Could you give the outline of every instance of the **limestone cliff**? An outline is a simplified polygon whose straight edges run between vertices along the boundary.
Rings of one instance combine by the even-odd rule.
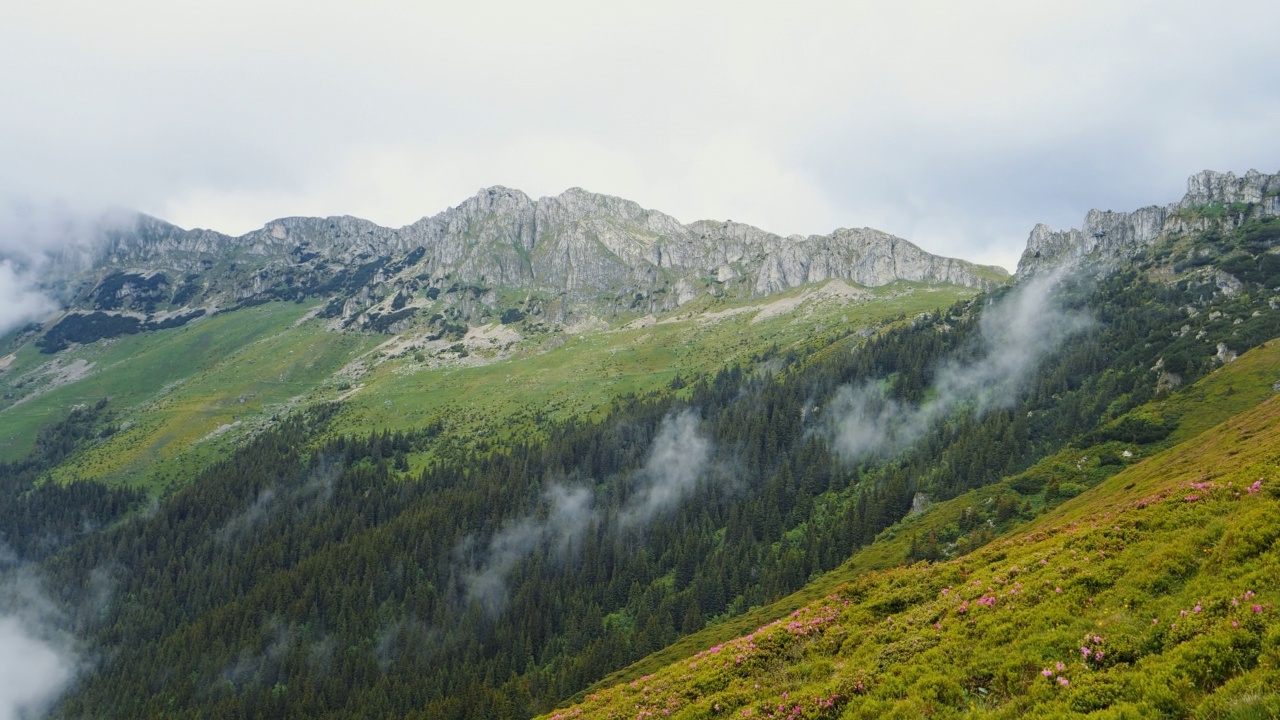
[[[1074,266],[1088,258],[1106,263],[1125,259],[1169,233],[1203,230],[1222,225],[1232,227],[1251,217],[1280,215],[1280,174],[1267,175],[1251,169],[1243,177],[1206,170],[1190,177],[1187,182],[1187,191],[1182,200],[1163,206],[1151,206],[1128,212],[1089,210],[1081,228],[1058,231],[1040,223],[1033,228],[1018,265],[1017,276],[1021,278],[1053,268]]]
[[[624,199],[574,189],[535,201],[518,190],[492,186],[443,212],[395,230],[353,217],[283,218],[237,238],[206,230],[186,230],[143,215],[130,225],[104,233],[95,243],[92,263],[63,264],[55,273],[68,289],[65,298],[71,308],[152,314],[179,313],[195,307],[222,308],[274,298],[331,297],[329,315],[365,324],[380,317],[390,323],[444,294],[468,297],[467,303],[497,307],[502,291],[516,291],[554,306],[560,320],[585,307],[593,312],[670,310],[702,294],[725,296],[768,295],[803,284],[837,278],[875,287],[901,280],[988,288],[1006,280],[1004,270],[932,255],[907,241],[873,229],[840,229],[828,235],[783,237],[740,223],[703,221],[687,224]]]

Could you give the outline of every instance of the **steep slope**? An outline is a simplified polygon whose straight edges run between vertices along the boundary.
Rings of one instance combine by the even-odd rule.
[[[974,294],[968,287],[895,284],[877,289],[859,289],[834,281],[754,300],[698,300],[673,313],[611,325],[601,322],[553,331],[519,323],[493,322],[470,328],[465,335],[431,340],[418,330],[392,336],[332,330],[312,315],[323,304],[274,302],[216,315],[177,329],[132,335],[66,349],[50,357],[27,343],[0,371],[0,460],[21,458],[31,449],[41,425],[58,420],[72,407],[110,398],[118,431],[80,449],[50,473],[56,480],[101,479],[158,489],[185,484],[209,459],[225,456],[235,445],[296,410],[328,402],[343,403],[332,431],[364,433],[369,426],[402,431],[443,423],[451,436],[477,443],[541,436],[540,422],[600,414],[617,396],[658,391],[676,381],[691,383],[732,363],[752,364],[765,355],[792,352],[945,307]]]
[[[841,566],[812,580],[798,591],[775,602],[700,631],[612,675],[593,686],[592,691],[614,686],[651,674],[714,645],[728,642],[830,595],[835,589],[873,572],[908,565],[921,559],[934,561],[959,557],[993,540],[997,532],[1006,537],[1019,531],[1027,521],[1041,516],[1128,467],[1167,450],[1257,406],[1280,393],[1280,338],[1250,351],[1178,393],[1164,395],[1121,416],[1109,428],[1143,424],[1154,418],[1174,429],[1162,438],[1116,440],[1109,432],[1089,434],[1040,460],[1025,471],[906,516],[876,537],[874,543],[857,551]]]
[[[40,353],[27,337],[4,371],[27,400],[1,412],[43,406],[57,424],[38,433],[25,460],[0,466],[0,506],[25,534],[5,562],[40,562],[46,589],[85,648],[101,660],[58,705],[56,716],[190,716],[523,718],[552,709],[607,675],[663,648],[680,655],[682,638],[734,637],[846,577],[913,558],[941,561],[973,554],[1014,523],[1028,520],[1271,392],[1270,362],[1249,351],[1280,334],[1271,264],[1276,219],[1254,217],[1156,241],[1116,268],[1104,263],[1067,277],[1039,276],[974,298],[968,288],[900,283],[876,289],[833,280],[762,298],[700,295],[670,314],[602,316],[557,330],[544,311],[465,327],[446,339],[433,327],[390,328],[392,337],[338,329],[330,298],[252,304],[183,325]],[[55,387],[34,369],[102,362],[128,345],[157,353],[136,367],[132,406],[91,398],[84,409],[59,413],[87,376]],[[153,456],[196,437],[226,450],[166,468],[174,486],[145,511],[126,515],[142,493],[90,480],[61,484],[125,458],[156,468]],[[146,386],[202,350],[201,335],[235,352],[157,395]],[[332,343],[313,367],[298,357],[319,337]],[[139,408],[168,415],[169,423],[132,423]],[[451,294],[482,308],[484,293],[460,289]],[[256,319],[233,339],[222,333],[240,319]],[[786,680],[789,665],[770,655],[771,672]],[[172,439],[178,417],[200,428]]]
[[[1087,260],[1112,265],[1120,264],[1159,241],[1178,235],[1203,232],[1212,229],[1229,231],[1251,219],[1269,218],[1280,214],[1280,174],[1270,176],[1251,169],[1243,177],[1206,170],[1188,178],[1186,194],[1180,201],[1163,206],[1151,206],[1128,212],[1090,210],[1081,228],[1057,232],[1043,223],[1032,230],[1018,266],[1017,277],[1025,277],[1060,267],[1076,267]]]
[[[353,401],[342,426],[403,428],[453,417],[481,434],[512,417],[590,413],[621,393],[654,390],[681,374],[709,372],[777,345],[788,347],[802,341],[801,318],[818,328],[851,323],[846,332],[872,327],[889,317],[930,311],[1008,280],[1005,272],[931,255],[901,239],[873,230],[839,230],[828,236],[783,238],[742,224],[710,222],[685,224],[625,200],[575,189],[536,201],[515,190],[497,187],[481,191],[457,207],[396,230],[355,218],[284,218],[236,239],[208,230],[184,230],[154,218],[117,213],[63,228],[68,238],[44,265],[45,289],[66,302],[66,313],[0,339],[0,459],[23,458],[40,427],[75,406],[113,397],[123,430],[55,474],[60,478],[107,478],[155,486],[182,482],[211,457],[298,407],[338,399]],[[511,361],[519,366],[500,371],[505,389],[536,384],[535,391],[459,409],[451,386],[481,382],[500,374],[493,364]],[[610,332],[586,352],[582,340]],[[573,368],[573,379],[547,369]],[[734,350],[712,355],[711,345]],[[609,351],[608,362],[591,356]]]
[[[79,598],[95,568],[108,567],[118,592],[83,630],[107,660],[58,709],[62,717],[95,712],[134,717],[205,712],[208,716],[387,717],[417,711],[433,718],[519,718],[550,709],[609,673],[693,633],[710,631],[788,596],[865,546],[913,510],[976,492],[990,492],[931,535],[919,527],[897,533],[897,556],[941,557],[980,548],[997,528],[1082,492],[1091,479],[1151,453],[1175,430],[1176,413],[1153,414],[1150,400],[1171,404],[1214,368],[1245,366],[1216,349],[1222,343],[1238,354],[1280,333],[1279,317],[1254,279],[1231,296],[1193,274],[1170,281],[1152,265],[1064,284],[1053,294],[1035,283],[890,323],[867,335],[834,331],[821,342],[764,355],[703,380],[617,401],[592,418],[558,422],[535,418],[543,439],[494,436],[482,446],[468,445],[439,425],[398,433],[330,434],[345,410],[327,405],[268,430],[142,515],[77,540],[45,562],[59,597]],[[908,419],[881,448],[855,455],[845,417],[878,417],[877,405]],[[50,490],[37,485],[14,500],[37,504]],[[1181,386],[1168,378],[1177,356]],[[1226,240],[1243,242],[1251,224]],[[1257,397],[1254,387],[1230,396]]]
[[[868,573],[748,635],[715,645],[662,669],[589,695],[581,704],[548,715],[552,718],[682,717],[1021,717],[1110,711],[1115,716],[1273,717],[1280,712],[1280,581],[1280,395],[1201,434],[1129,468],[986,547],[949,561]]]

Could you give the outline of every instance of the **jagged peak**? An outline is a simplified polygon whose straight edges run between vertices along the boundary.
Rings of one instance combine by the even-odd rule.
[[[635,201],[623,197],[594,192],[574,185],[556,196],[540,198],[537,202],[540,207],[557,206],[573,211],[582,212],[588,215],[596,215],[602,210],[606,213],[621,214],[630,219],[659,218],[661,222],[679,224],[679,221],[658,210],[645,207]]]
[[[1237,204],[1252,206],[1258,216],[1280,215],[1280,173],[1270,175],[1251,169],[1241,177],[1232,172],[1202,170],[1187,179],[1187,191],[1181,200],[1165,205],[1152,205],[1128,212],[1092,209],[1087,212],[1080,228],[1056,230],[1041,222],[1031,230],[1016,273],[1017,277],[1025,277],[1055,267],[1074,264],[1097,252],[1112,261],[1130,256],[1171,230],[1186,229],[1185,213],[1210,206]]]
[[[966,261],[934,255],[905,240],[871,228],[841,228],[824,235],[783,237],[733,220],[706,220],[688,224],[627,199],[572,187],[555,196],[534,200],[518,189],[496,185],[482,188],[458,205],[401,228],[389,228],[352,215],[280,217],[236,238],[209,230],[184,230],[153,217],[139,220],[98,247],[98,269],[83,275],[79,283],[88,289],[109,269],[165,269],[173,278],[212,269],[220,282],[206,285],[206,301],[231,305],[249,296],[294,298],[311,290],[348,293],[343,318],[362,312],[376,294],[370,288],[384,285],[408,296],[446,275],[454,281],[534,289],[563,294],[569,303],[645,303],[645,309],[663,309],[705,293],[718,296],[765,295],[808,283],[838,278],[873,287],[900,280],[985,287],[1004,281],[1005,272],[993,273]],[[76,258],[67,261],[67,273],[87,272],[86,262]],[[219,264],[231,247],[238,254],[234,266]],[[381,262],[393,269],[354,271]],[[348,286],[356,276],[363,287]]]
[[[616,200],[624,200],[624,198],[594,192],[578,186],[568,188],[558,195],[551,197],[558,198],[604,198]]]
[[[478,190],[473,197],[513,197],[529,199],[529,196],[521,190],[502,185],[492,185]]]
[[[1239,177],[1233,172],[1219,172],[1211,170],[1204,170],[1189,177],[1187,181],[1187,192],[1182,201],[1182,207],[1217,203],[1257,203],[1266,198],[1268,194],[1280,192],[1280,174],[1266,174],[1250,168],[1244,175]]]

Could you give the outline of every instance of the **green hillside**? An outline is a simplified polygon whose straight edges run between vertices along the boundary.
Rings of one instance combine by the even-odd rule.
[[[397,336],[331,331],[314,314],[317,303],[272,302],[221,314],[174,329],[125,336],[65,350],[52,360],[27,339],[0,375],[0,394],[13,395],[0,402],[0,460],[15,460],[31,450],[39,427],[62,417],[71,408],[109,398],[116,424],[114,433],[85,448],[50,473],[58,481],[98,479],[159,490],[181,486],[210,460],[226,456],[235,444],[295,410],[335,400],[344,402],[332,432],[365,432],[370,426],[400,431],[444,423],[450,436],[474,445],[538,434],[540,422],[597,414],[618,396],[656,391],[680,376],[689,380],[767,354],[823,345],[862,329],[947,306],[975,293],[969,288],[899,284],[873,290],[854,289],[839,283],[802,288],[755,302],[701,299],[666,317],[620,318],[561,333],[494,324],[480,329],[473,349],[428,356]],[[486,342],[486,331],[504,342]]]
[[[101,661],[58,701],[52,716],[521,719],[552,711],[792,714],[921,713],[969,710],[1053,714],[1048,704],[1091,687],[1062,644],[1096,623],[1109,683],[1098,708],[1195,706],[1248,672],[1267,672],[1269,586],[1236,577],[1210,561],[1235,530],[1228,509],[1272,508],[1269,469],[1280,314],[1267,262],[1245,280],[1225,281],[1213,261],[1269,250],[1275,223],[1249,220],[1239,228],[1170,238],[1125,266],[1033,279],[976,296],[964,289],[902,285],[870,291],[834,282],[748,302],[699,297],[671,316],[588,318],[558,329],[515,315],[428,345],[417,336],[335,331],[305,303],[268,302],[161,330],[66,348],[48,359],[20,346],[1,377],[8,391],[0,426],[25,439],[0,466],[0,524],[13,557],[34,567],[73,635]],[[1190,599],[1208,608],[1252,590],[1249,617],[1223,614],[1259,639],[1222,651],[1239,665],[1161,697],[1125,679],[1129,667],[1176,667],[1196,638],[1127,635],[1120,613],[1153,611],[1158,630]],[[1185,541],[1196,548],[1169,555],[1167,578],[1146,561]],[[1177,464],[1202,456],[1219,475],[1206,480]],[[1219,597],[1197,583],[1217,572],[1232,593]],[[1069,685],[1027,685],[1045,668]],[[1164,492],[1163,500],[1121,513],[1115,509]],[[1258,426],[1225,440],[1236,417]],[[742,661],[716,665],[729,646]],[[1217,484],[1173,494],[1188,481]],[[795,694],[811,705],[777,707]]]
[[[723,641],[626,682],[590,692],[582,703],[546,716],[551,718],[702,717],[1047,717],[1094,713],[1096,717],[1276,717],[1280,708],[1280,478],[1280,397],[1274,397],[1123,471],[982,548],[950,560],[862,572],[881,565],[893,534],[860,553],[835,575],[849,580],[834,585],[829,578],[802,593],[811,599],[796,610],[739,637]],[[962,497],[929,514],[949,514],[982,498]],[[1264,359],[1275,377],[1275,343],[1253,360]]]

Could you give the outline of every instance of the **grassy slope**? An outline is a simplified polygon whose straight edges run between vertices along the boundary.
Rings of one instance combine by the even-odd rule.
[[[112,452],[129,456],[158,454],[173,439],[198,433],[197,439],[236,415],[287,400],[345,358],[345,353],[361,348],[368,340],[310,331],[291,334],[296,346],[284,350],[274,341],[310,308],[304,304],[275,303],[201,320],[178,329],[128,336],[75,348],[56,356],[63,367],[80,360],[93,365],[80,380],[57,386],[45,382],[43,393],[0,409],[0,458],[9,459],[26,454],[39,427],[64,415],[71,406],[110,397],[114,407],[136,426],[108,444]],[[19,350],[15,363],[0,380],[6,388],[26,377],[28,383],[50,359],[29,345]],[[290,358],[288,350],[305,351]],[[145,433],[140,426],[154,428]]]
[[[124,413],[132,425],[105,442],[94,445],[55,470],[51,476],[59,480],[93,477],[148,483],[181,484],[207,459],[225,454],[238,436],[315,398],[315,388],[375,341],[368,337],[328,332],[313,324],[290,327],[301,313],[297,305],[276,303],[240,311],[257,331],[245,334],[240,323],[229,319],[225,327],[210,327],[188,342],[179,342],[180,338],[158,338],[163,343],[133,357],[131,363],[151,360],[183,368],[184,358],[199,357],[199,365]],[[239,432],[219,435],[220,428]],[[209,347],[211,341],[222,340],[221,346]],[[241,333],[231,342],[226,341],[233,333]]]
[[[953,524],[962,510],[1006,491],[1002,485],[971,493],[904,522],[838,569],[785,600],[693,636],[598,684],[583,703],[558,713],[562,717],[714,717],[943,717],[965,713],[999,717],[1097,712],[1105,716],[1182,715],[1195,706],[1204,716],[1273,717],[1280,711],[1280,624],[1270,603],[1280,602],[1280,421],[1280,397],[1269,397],[1280,360],[1280,344],[1274,341],[1208,377],[1183,394],[1138,410],[1181,416],[1180,429],[1165,443],[1182,442],[1147,458],[970,555],[945,562],[890,569],[906,556],[908,531]],[[1104,649],[1103,661],[1082,658],[1080,646]],[[1085,463],[1081,483],[1101,471]],[[982,597],[995,598],[990,607],[976,603]],[[1261,492],[1247,489],[1261,477]],[[1212,489],[1187,486],[1212,481]]]
[[[458,434],[501,437],[522,431],[534,431],[533,413],[542,412],[551,417],[590,416],[603,412],[615,396],[653,391],[669,385],[674,377],[711,373],[734,362],[746,362],[774,345],[782,350],[805,345],[821,346],[855,328],[875,326],[899,315],[912,316],[946,307],[975,293],[965,288],[916,286],[903,283],[880,289],[863,299],[815,297],[793,309],[758,321],[754,310],[707,320],[704,314],[800,299],[812,286],[754,302],[718,303],[697,300],[657,323],[643,327],[567,334],[564,344],[545,352],[531,347],[515,358],[479,366],[449,369],[423,369],[407,358],[385,363],[361,380],[368,386],[348,400],[336,424],[339,431],[362,431],[368,427],[413,428],[440,417]]]
[[[538,413],[554,419],[602,412],[617,395],[658,391],[678,375],[709,373],[736,361],[745,361],[773,346],[820,345],[851,330],[947,306],[974,293],[971,289],[896,284],[858,299],[813,295],[814,287],[797,289],[773,298],[725,303],[703,297],[649,327],[529,337],[510,359],[469,367],[429,367],[408,353],[395,358],[375,357],[386,336],[327,332],[320,321],[295,322],[314,306],[277,302],[200,320],[180,329],[128,336],[75,348],[56,356],[63,367],[81,359],[94,365],[82,379],[51,389],[18,404],[0,405],[0,459],[18,458],[29,449],[40,426],[63,416],[71,406],[108,397],[126,429],[84,450],[51,474],[54,479],[97,478],[161,488],[183,483],[193,469],[218,456],[254,428],[298,406],[347,396],[333,432],[365,433],[372,429],[411,429],[441,419],[454,437],[472,439],[536,432]],[[51,360],[28,344],[0,377],[0,390],[35,375]],[[707,320],[702,314],[804,298],[809,298],[792,309],[754,323],[757,310]],[[373,367],[350,391],[344,389],[338,371],[356,360]],[[565,342],[548,350],[549,340]]]

